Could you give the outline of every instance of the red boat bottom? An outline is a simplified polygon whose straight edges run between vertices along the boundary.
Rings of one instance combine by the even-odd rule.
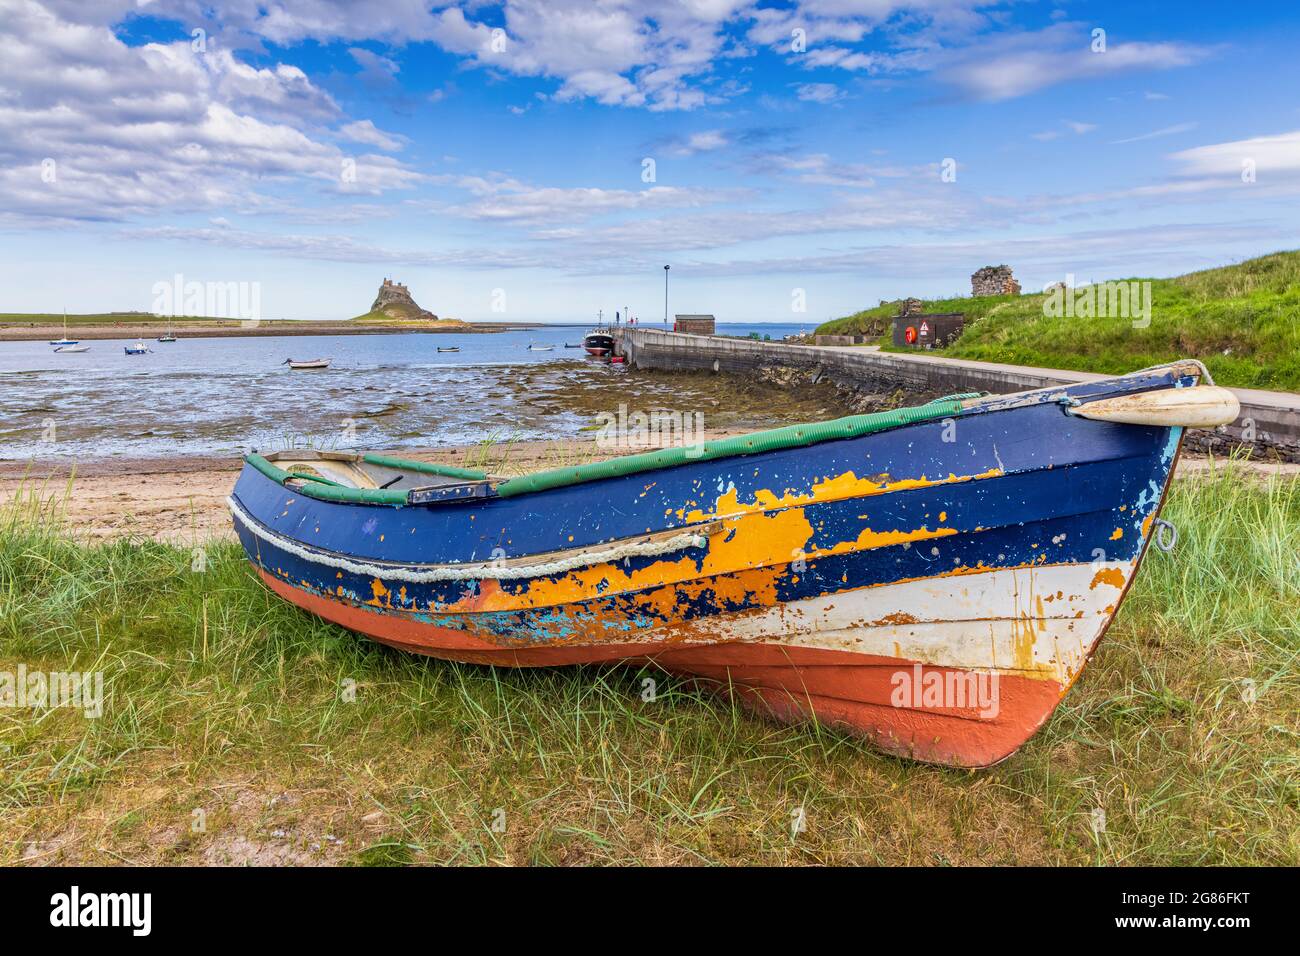
[[[1056,680],[934,666],[907,659],[784,644],[754,643],[649,645],[641,643],[503,648],[455,629],[440,627],[399,615],[382,614],[299,589],[258,569],[263,581],[279,595],[306,610],[400,650],[469,663],[516,667],[549,666],[621,661],[636,664],[651,661],[672,672],[734,696],[738,702],[759,713],[789,723],[817,722],[864,736],[881,749],[900,756],[961,767],[984,767],[1006,758],[1027,741],[1052,712],[1065,689]]]

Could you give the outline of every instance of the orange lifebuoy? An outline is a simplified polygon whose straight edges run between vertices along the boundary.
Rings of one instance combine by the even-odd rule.
[[[917,332],[916,327],[908,326],[905,331],[905,339],[908,344],[912,344],[916,342],[917,338]]]

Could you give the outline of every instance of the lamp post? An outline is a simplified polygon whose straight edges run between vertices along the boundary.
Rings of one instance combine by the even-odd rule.
[[[665,330],[668,326],[668,278],[670,266],[665,264],[664,268],[665,282],[665,296],[664,319]]]

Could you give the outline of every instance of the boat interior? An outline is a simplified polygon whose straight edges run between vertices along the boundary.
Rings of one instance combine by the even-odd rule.
[[[323,479],[340,486],[349,488],[405,491],[463,485],[473,481],[488,481],[486,476],[476,478],[465,475],[444,475],[372,460],[375,456],[368,456],[352,453],[298,449],[289,451],[268,453],[263,456],[278,467],[294,475]]]

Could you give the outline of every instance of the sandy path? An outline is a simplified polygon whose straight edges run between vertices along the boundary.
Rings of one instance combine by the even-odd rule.
[[[70,478],[68,465],[55,465],[0,463],[0,508],[19,493],[36,494],[45,499],[60,499],[68,527],[77,536],[96,541],[131,535],[183,545],[215,538],[234,538],[226,501],[241,468],[237,460],[195,459],[98,463],[80,467]],[[492,473],[510,475],[609,457],[611,450],[597,448],[593,440],[559,442],[523,442],[490,451],[486,464]],[[446,448],[427,451],[401,451],[400,456],[445,464],[484,466],[473,448]],[[1252,462],[1237,465],[1254,476],[1300,475],[1300,464]],[[1185,455],[1180,459],[1177,478],[1206,474],[1212,467],[1224,468],[1223,462]]]

